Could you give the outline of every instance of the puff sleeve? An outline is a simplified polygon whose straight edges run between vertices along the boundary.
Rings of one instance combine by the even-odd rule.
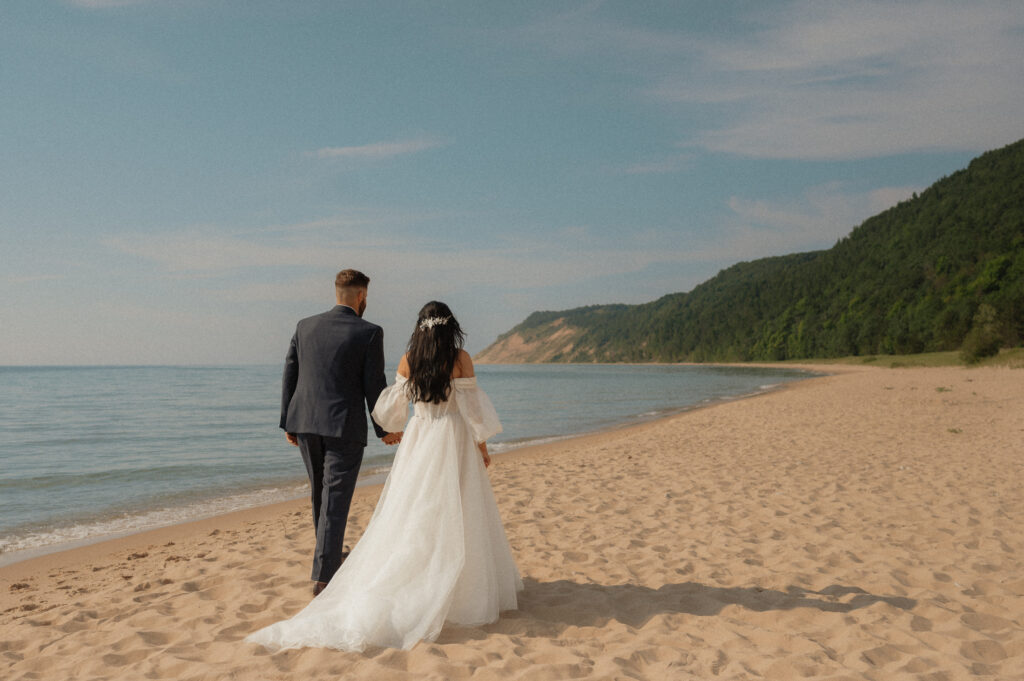
[[[408,409],[409,401],[406,386],[407,379],[400,375],[396,375],[396,382],[382,390],[375,404],[371,415],[374,421],[387,432],[397,432],[403,430],[408,417]]]
[[[502,432],[502,426],[495,409],[488,396],[477,385],[476,377],[452,379],[460,412],[466,420],[474,437],[477,442],[482,442],[497,434]]]

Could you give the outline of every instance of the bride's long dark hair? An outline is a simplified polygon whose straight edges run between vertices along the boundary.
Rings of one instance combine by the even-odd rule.
[[[432,403],[439,403],[447,399],[451,385],[451,375],[466,336],[448,306],[442,302],[430,301],[420,310],[416,324],[407,346],[406,358],[410,372],[408,387],[411,400]]]

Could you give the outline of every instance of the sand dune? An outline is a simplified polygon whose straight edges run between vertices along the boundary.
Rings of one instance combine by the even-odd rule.
[[[308,561],[313,539],[307,502],[295,502],[238,513],[43,557],[0,569],[0,677],[7,679],[693,679],[1024,679],[1024,371],[1009,369],[884,369],[864,367],[801,383],[768,395],[727,403],[641,426],[570,440],[498,457],[490,475],[526,585],[519,608],[488,627],[446,627],[438,641],[404,651],[373,649],[362,655],[312,649],[273,654],[241,641],[249,632],[298,611],[309,598]],[[351,539],[361,533],[379,490],[362,488],[353,506]]]

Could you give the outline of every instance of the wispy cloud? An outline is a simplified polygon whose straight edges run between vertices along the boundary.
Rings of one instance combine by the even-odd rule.
[[[660,159],[641,161],[626,166],[623,171],[626,175],[664,174],[677,172],[686,167],[690,157],[683,155],[679,155]]]
[[[457,249],[435,238],[425,242],[383,233],[375,236],[348,217],[330,217],[296,224],[246,230],[209,225],[154,234],[123,234],[107,237],[105,245],[121,254],[144,260],[164,275],[162,283],[170,300],[200,300],[200,310],[234,309],[275,310],[275,314],[297,315],[330,303],[332,274],[342,267],[358,267],[373,278],[373,319],[387,328],[394,344],[423,300],[435,298],[457,303],[471,316],[478,348],[537,307],[538,296],[555,308],[598,302],[640,302],[672,290],[685,290],[736,260],[828,247],[860,221],[912,193],[914,188],[893,187],[858,193],[836,183],[819,186],[789,202],[756,200],[735,196],[729,201],[730,216],[712,233],[701,238],[669,227],[632,233],[629,239],[593,232],[584,223],[552,228],[539,238],[486,241]],[[699,278],[685,267],[695,264],[702,266]],[[639,274],[644,283],[630,287]],[[595,302],[594,287],[603,292]]]
[[[866,219],[908,198],[921,188],[903,187],[884,187],[865,192],[851,192],[840,183],[831,183],[809,189],[803,195],[788,202],[743,199],[734,195],[727,203],[731,213],[715,236],[715,241],[704,249],[702,255],[712,258],[748,259],[828,248]]]
[[[697,120],[697,130],[681,142],[689,146],[748,157],[780,159],[850,159],[935,150],[978,151],[1007,144],[1024,134],[1019,114],[1024,108],[1024,3],[985,0],[966,3],[949,0],[914,0],[899,3],[800,0],[763,4],[763,8],[733,20],[731,32],[710,37],[683,29],[636,27],[588,5],[587,10],[554,16],[522,31],[528,40],[564,57],[613,53],[620,55],[620,67],[635,73],[642,93],[661,104],[676,106],[688,125]],[[665,163],[637,163],[633,172],[664,172]]]
[[[361,216],[345,215],[294,223],[273,225],[257,228],[253,231],[275,233],[300,232],[314,232],[343,229],[364,228],[374,223],[373,219],[367,216]]]
[[[653,243],[604,243],[588,237],[588,229],[582,225],[551,230],[545,240],[503,242],[482,246],[461,246],[453,257],[453,245],[433,240],[428,243],[400,238],[362,238],[358,231],[326,236],[317,232],[270,232],[257,230],[243,234],[207,227],[156,234],[125,234],[106,237],[104,244],[115,251],[151,262],[174,279],[190,279],[218,292],[217,296],[244,299],[287,300],[309,297],[311,274],[352,266],[370,272],[394,272],[403,283],[454,281],[461,287],[483,286],[519,290],[562,286],[641,270],[654,263],[690,261],[691,255]],[[267,281],[269,271],[279,283]]]
[[[357,146],[331,147],[325,147],[306,154],[309,156],[324,159],[342,158],[357,159],[383,159],[412,154],[445,146],[444,142],[435,138],[426,137],[417,139],[398,141],[380,142]]]
[[[56,281],[64,279],[65,275],[43,274],[35,275],[8,275],[4,277],[4,280],[12,284],[30,284],[48,281]]]
[[[651,162],[642,162],[629,165],[624,169],[624,173],[628,175],[661,174],[675,172],[678,168],[678,164],[673,161],[653,161]]]
[[[287,251],[268,243],[242,239],[228,235],[213,235],[200,230],[188,230],[171,233],[118,235],[104,239],[105,245],[123,253],[158,263],[170,272],[193,272],[227,271],[242,268],[297,265],[308,261],[309,253],[300,258],[294,251]]]
[[[1024,40],[1024,6],[999,2],[954,3],[928,1],[901,3],[838,3],[798,2],[763,18],[763,28],[741,38],[704,45],[697,73],[689,72],[665,78],[653,92],[668,101],[719,106],[723,123],[706,129],[692,141],[710,150],[762,158],[819,159],[862,158],[914,151],[986,149],[1014,141],[1022,132],[1018,113],[1024,106]]]
[[[409,211],[391,207],[384,208],[353,208],[341,213],[318,219],[289,223],[274,224],[247,229],[245,233],[250,234],[265,233],[282,235],[300,233],[310,234],[314,233],[358,235],[372,233],[380,234],[382,230],[392,231],[398,228],[434,220],[450,219],[458,214],[450,212],[423,210]]]
[[[102,9],[127,6],[141,4],[149,0],[68,0],[72,5],[89,9]]]
[[[246,270],[273,268],[331,268],[367,255],[382,254],[381,261],[389,254],[413,253],[422,249],[425,241],[430,241],[435,249],[443,249],[445,245],[432,236],[428,238],[419,236],[415,227],[451,215],[433,211],[410,211],[387,207],[383,208],[353,208],[326,217],[294,222],[245,227],[204,224],[149,233],[135,231],[109,234],[101,238],[101,243],[108,249],[156,263],[166,272],[176,277],[193,279],[214,278]]]

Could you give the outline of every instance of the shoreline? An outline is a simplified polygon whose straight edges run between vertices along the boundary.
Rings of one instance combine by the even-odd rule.
[[[248,633],[295,613],[310,601],[309,561],[313,540],[308,500],[298,500],[162,529],[0,568],[0,675],[15,681],[43,678],[185,678],[202,681],[230,678],[403,681],[425,678],[508,679],[710,678],[913,679],[1024,678],[1024,487],[1023,423],[1024,383],[1014,368],[836,368],[830,375],[784,384],[780,389],[610,431],[519,450],[499,458],[489,473],[504,525],[526,587],[516,609],[481,627],[445,626],[436,642],[422,642],[410,650],[373,649],[359,654],[312,648],[273,654],[242,641]],[[351,543],[364,531],[377,498],[374,487],[357,490],[349,520]]]
[[[806,372],[806,377],[771,385],[766,389],[727,397],[709,398],[694,404],[661,410],[657,415],[645,418],[641,415],[633,415],[629,419],[592,430],[561,436],[542,436],[512,446],[506,450],[491,453],[500,459],[538,447],[556,446],[576,439],[616,432],[620,430],[654,423],[692,411],[734,401],[752,398],[784,388],[790,383],[797,383],[830,374],[816,365],[798,365],[778,367],[768,364],[709,364],[675,363],[654,366],[702,366],[783,369]],[[121,542],[132,537],[184,525],[196,524],[269,506],[278,506],[308,500],[308,484],[303,477],[297,477],[285,486],[301,486],[305,488],[301,495],[280,499],[269,504],[260,503],[207,514],[199,514],[193,518],[139,528],[123,530],[12,551],[0,554],[0,578],[6,568],[28,561],[35,561],[67,551],[73,551],[109,542]],[[369,487],[379,488],[385,482],[390,467],[373,466],[360,476],[356,488]],[[217,501],[229,499],[234,495],[211,497],[202,503],[213,504]],[[257,495],[266,490],[258,489],[245,493],[245,496]]]
[[[62,544],[25,550],[26,556],[7,562],[0,562],[0,581],[17,581],[46,569],[67,569],[73,566],[94,563],[124,552],[139,552],[145,548],[190,537],[221,526],[274,518],[283,513],[310,512],[308,497],[303,497],[244,508],[205,517],[117,535],[83,539],[67,545]],[[735,402],[754,399],[796,387],[808,381],[832,375],[816,364],[787,367],[808,372],[807,378],[777,384],[758,392],[711,400],[681,408],[648,420],[621,423],[597,430],[566,436],[555,440],[521,446],[494,455],[496,462],[508,462],[523,459],[544,458],[552,455],[551,449],[573,445],[588,446],[596,444],[609,434],[639,432],[687,414]],[[388,472],[374,471],[358,482],[352,503],[372,499],[375,504]],[[772,365],[723,365],[713,366],[745,366],[768,367]]]

